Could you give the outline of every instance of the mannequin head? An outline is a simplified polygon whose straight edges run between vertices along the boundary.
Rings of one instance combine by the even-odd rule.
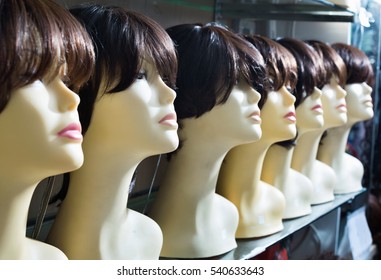
[[[347,121],[347,112],[345,99],[346,93],[344,89],[346,78],[346,67],[342,59],[332,47],[325,43],[314,40],[305,41],[314,48],[321,59],[322,59],[325,73],[323,81],[322,94],[322,100],[324,115],[324,128],[336,127],[345,124]]]
[[[289,51],[277,42],[263,36],[256,35],[245,36],[245,38],[258,49],[264,58],[268,70],[269,86],[267,98],[261,111],[262,119],[262,129],[264,134],[277,141],[283,141],[293,139],[296,135],[296,123],[294,102],[295,104],[295,97],[290,93],[294,90],[297,80],[297,67],[295,59]],[[288,147],[293,145],[293,141],[280,142],[276,143]]]
[[[0,128],[3,132],[0,137],[0,152],[4,160],[0,160],[0,170],[4,172],[11,172],[12,168],[17,170],[26,179],[40,180],[46,177],[76,169],[82,165],[83,157],[81,145],[82,138],[77,110],[79,97],[68,88],[79,88],[88,78],[93,65],[94,55],[90,39],[82,27],[70,14],[67,10],[50,0],[39,0],[35,1],[15,0],[10,1],[0,0],[0,37],[4,39],[0,41]]]
[[[88,83],[79,92],[82,101],[79,107],[79,113],[85,134],[90,126],[95,126],[103,142],[111,144],[122,152],[126,146],[126,140],[139,152],[146,152],[148,156],[171,151],[177,147],[178,143],[176,115],[174,111],[173,104],[175,93],[170,87],[174,87],[177,68],[177,60],[173,44],[169,36],[160,25],[145,15],[119,7],[88,4],[71,9],[71,13],[82,23],[90,35],[95,46],[96,58],[95,70]]]
[[[258,103],[261,95],[265,92],[263,83],[266,71],[263,59],[259,52],[239,36],[225,28],[214,24],[182,24],[166,29],[174,42],[178,53],[179,64],[176,84],[177,88],[177,97],[175,101],[175,106],[179,119],[186,119],[203,117],[203,120],[214,122],[213,129],[218,129],[218,125],[225,131],[238,136],[244,134],[253,141],[258,140],[261,134],[260,119],[254,122],[250,115],[254,112],[259,113]]]
[[[321,100],[321,90],[317,87],[321,86],[322,81],[324,78],[324,74],[322,61],[311,46],[300,40],[293,38],[282,38],[277,41],[291,52],[296,60],[298,72],[298,78],[294,92],[296,99],[295,104],[296,108],[298,133],[303,133],[307,131],[317,129],[322,127],[324,123],[323,112]]]
[[[373,117],[374,112],[373,111],[372,97],[371,97],[373,81],[374,77],[372,65],[369,59],[365,53],[356,47],[342,43],[334,43],[332,46],[341,57],[346,65],[347,73],[347,78],[345,86],[345,89],[347,93],[346,99],[347,105],[347,109],[348,123],[352,124],[361,121],[367,120]]]

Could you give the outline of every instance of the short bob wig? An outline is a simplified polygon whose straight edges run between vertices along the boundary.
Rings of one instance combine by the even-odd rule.
[[[313,93],[315,87],[321,87],[324,80],[324,71],[322,61],[313,48],[305,43],[305,42],[294,38],[287,37],[276,40],[279,43],[292,53],[296,61],[297,65],[297,72],[298,77],[294,93],[296,99],[295,103],[295,107],[299,106],[303,101]]]
[[[170,87],[174,87],[176,78],[177,66],[177,59],[175,50],[172,41],[166,32],[158,23],[146,16],[137,12],[114,6],[107,6],[95,4],[84,4],[69,10],[83,25],[89,33],[95,47],[96,59],[96,63],[95,70],[89,81],[79,92],[82,101],[79,106],[79,112],[84,134],[89,126],[95,102],[98,94],[112,94],[125,90],[137,79],[143,60],[153,64],[158,70],[159,74]],[[105,87],[101,87],[103,82]]]
[[[343,60],[335,50],[331,46],[326,43],[316,40],[308,40],[304,42],[313,47],[323,61],[323,65],[325,73],[322,83],[321,89],[324,85],[329,83],[332,77],[336,76],[338,80],[340,86],[344,87],[346,83],[346,67]]]
[[[368,85],[373,86],[374,80],[374,74],[373,70],[372,65],[367,55],[361,50],[353,46],[347,44],[341,43],[336,43],[331,45],[336,52],[340,55],[344,62],[346,66],[347,72],[347,77],[346,84],[361,83],[366,82]]]
[[[51,0],[0,0],[0,113],[4,110],[11,98],[12,91],[32,83],[37,80],[43,80],[50,81],[59,75],[70,88],[77,89],[89,78],[94,62],[94,53],[90,39],[83,28],[67,10]],[[61,67],[65,67],[66,72],[64,78]]]
[[[218,105],[225,103],[229,97],[232,90],[239,80],[245,80],[264,97],[265,91],[265,87],[266,70],[262,56],[255,48],[246,42],[243,38],[224,27],[214,23],[206,24],[182,24],[168,28],[167,31],[174,43],[178,54],[178,71],[176,85],[177,98],[174,103],[178,119],[191,118],[198,118]]]
[[[258,35],[245,35],[246,40],[255,46],[260,52],[264,58],[268,70],[269,86],[268,91],[278,91],[281,87],[285,85],[291,88],[291,93],[293,94],[298,79],[297,72],[297,66],[296,61],[291,52],[290,52],[284,47],[280,44],[273,40],[264,36]],[[296,136],[294,139],[279,142],[275,143],[286,148],[290,148],[295,145]]]

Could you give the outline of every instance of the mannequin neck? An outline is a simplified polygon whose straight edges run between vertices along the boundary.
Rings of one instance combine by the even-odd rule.
[[[22,259],[29,258],[26,245],[27,239],[25,234],[29,207],[33,193],[38,183],[33,183],[26,187],[20,188],[20,183],[9,180],[1,180],[0,184],[0,188],[2,191],[0,195],[0,224],[3,226],[0,226],[0,259]]]
[[[267,183],[280,189],[283,189],[283,185],[287,184],[287,179],[289,175],[291,164],[292,156],[294,148],[286,148],[281,146],[277,144],[273,144],[268,150],[265,157],[261,174],[261,180]]]
[[[184,120],[184,126],[179,132],[180,139],[184,139],[183,144],[170,159],[167,169],[167,173],[160,187],[162,189],[171,189],[172,195],[177,192],[191,196],[193,201],[198,201],[207,196],[215,193],[218,175],[223,159],[229,150],[235,145],[234,141],[223,139],[212,140],[213,138],[209,133],[207,129],[200,129],[201,121],[197,119],[188,119]]]
[[[322,140],[318,150],[317,159],[327,164],[335,169],[335,166],[342,166],[341,161],[344,159],[343,156],[345,152],[349,134],[351,129],[352,125],[347,124],[339,127],[331,128],[327,130],[327,134]]]
[[[98,217],[93,221],[110,221],[114,218],[119,219],[125,215],[127,201],[128,201],[129,190],[133,175],[138,165],[144,158],[126,144],[124,151],[114,151],[111,144],[107,145],[97,144],[96,141],[86,141],[86,138],[83,143],[83,149],[85,156],[85,160],[83,166],[70,174],[70,182],[67,196],[63,202],[62,207],[64,208],[66,203],[75,209],[81,209],[90,215]]]
[[[324,131],[319,129],[320,130],[315,130],[307,132],[303,134],[299,135],[293,153],[291,165],[292,168],[310,178],[311,178],[313,170],[313,164],[316,159],[316,156],[318,151],[320,139]]]
[[[266,153],[272,144],[273,142],[269,141],[266,137],[262,137],[259,141],[238,146],[232,149],[227,155],[222,166],[218,183],[219,190],[223,193],[232,188],[234,188],[237,193],[244,193],[248,191],[255,193],[260,183],[260,179],[264,160]]]

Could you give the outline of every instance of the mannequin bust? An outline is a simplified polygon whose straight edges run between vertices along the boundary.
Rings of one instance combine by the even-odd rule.
[[[179,63],[177,82],[177,95],[175,106],[180,122],[179,137],[181,142],[180,147],[170,158],[156,198],[149,215],[162,227],[164,238],[161,256],[173,258],[207,258],[226,253],[236,247],[235,234],[238,222],[238,215],[236,207],[223,197],[215,193],[218,174],[223,158],[230,149],[239,144],[257,141],[261,135],[259,102],[263,79],[265,75],[265,66],[261,54],[242,38],[223,27],[213,24],[183,24],[166,29],[177,47]]]
[[[347,111],[347,123],[343,125],[329,130],[327,134],[323,139],[318,154],[318,159],[329,165],[334,169],[338,179],[338,183],[334,189],[334,193],[340,194],[358,191],[363,187],[361,183],[364,172],[363,164],[355,157],[345,152],[348,138],[350,131],[354,124],[363,121],[371,119],[374,113],[371,94],[372,90],[373,71],[371,63],[365,53],[353,46],[341,43],[332,44],[332,46],[342,58],[345,63],[347,71],[347,78],[345,83]]]
[[[89,82],[79,93],[83,101],[79,107],[79,113],[84,131],[83,147],[85,162],[81,168],[70,174],[69,188],[48,238],[49,242],[62,249],[70,259],[158,259],[162,244],[162,233],[158,225],[150,218],[126,207],[130,185],[136,167],[142,160],[152,155],[173,151],[178,146],[177,125],[173,102],[176,94],[169,86],[175,85],[177,61],[173,44],[169,36],[160,25],[144,15],[117,7],[88,4],[71,10],[72,14],[83,23],[93,40],[97,58],[95,71]]]
[[[272,145],[266,155],[263,169],[268,170],[261,175],[263,180],[276,186],[282,191],[286,199],[286,208],[284,212],[284,218],[294,218],[309,214],[311,213],[311,204],[313,192],[313,187],[311,179],[301,172],[291,168],[291,163],[294,151],[298,145],[298,141],[305,133],[322,128],[324,122],[321,101],[321,92],[316,86],[323,69],[313,49],[304,42],[294,38],[281,38],[276,41],[291,52],[295,59],[297,64],[298,79],[293,93],[296,98],[295,102],[297,121],[296,125],[298,133],[297,137],[293,143],[284,143]],[[284,172],[280,172],[273,166],[278,166],[282,164]],[[311,151],[307,150],[303,150],[303,154],[307,154]],[[284,180],[281,178],[281,174],[287,174]]]
[[[323,112],[324,125],[321,129],[314,130],[303,133],[298,138],[292,161],[292,168],[304,174],[311,179],[314,186],[312,200],[312,204],[319,204],[328,202],[334,200],[333,190],[337,181],[336,175],[333,169],[328,165],[317,159],[317,155],[321,138],[325,131],[330,128],[339,126],[345,123],[347,119],[345,107],[345,90],[341,87],[345,80],[345,64],[335,51],[328,45],[320,41],[312,40],[305,42],[314,49],[323,66],[322,76],[319,80],[318,88],[322,89],[321,99]]]
[[[50,0],[38,1],[30,1],[20,0],[10,1],[0,0],[0,37],[8,39],[0,41],[0,130],[3,131],[0,136],[0,259],[67,259],[64,253],[51,245],[26,237],[26,224],[30,202],[34,191],[40,181],[47,177],[74,170],[83,164],[82,139],[81,129],[77,109],[79,98],[68,86],[78,87],[88,79],[88,72],[92,68],[94,56],[88,36],[67,10]]]
[[[292,55],[278,43],[265,37],[254,35],[245,38],[259,50],[265,59],[268,72],[268,80],[267,97],[261,110],[262,127],[262,136],[259,141],[238,146],[229,151],[222,165],[218,180],[218,192],[234,203],[239,210],[239,224],[236,234],[236,238],[246,238],[259,237],[275,233],[283,229],[282,219],[285,208],[285,198],[281,191],[269,184],[261,180],[264,158],[270,146],[277,142],[292,139],[296,134],[296,120],[294,103],[296,98],[290,93],[296,83],[296,62]],[[277,170],[281,171],[282,167],[276,166]]]

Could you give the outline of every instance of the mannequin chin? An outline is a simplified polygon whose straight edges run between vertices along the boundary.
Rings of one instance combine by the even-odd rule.
[[[0,129],[2,131],[0,139],[0,223],[4,226],[0,227],[0,259],[23,259],[28,260],[67,259],[66,255],[58,248],[25,236],[26,226],[31,199],[38,184],[45,178],[78,169],[83,163],[82,139],[81,126],[77,110],[80,100],[77,94],[70,90],[68,85],[76,88],[82,85],[89,77],[94,61],[94,53],[89,36],[63,7],[50,0],[39,1],[32,3],[23,0],[9,1],[0,0],[0,18],[7,18],[1,22],[0,37],[8,39],[0,42],[1,53],[0,58]]]
[[[179,60],[179,69],[177,83],[177,97],[175,101],[175,108],[180,122],[179,137],[182,143],[178,149],[171,155],[156,197],[149,214],[160,226],[163,232],[163,247],[160,256],[170,258],[207,258],[223,254],[237,247],[235,236],[239,218],[237,209],[233,203],[216,193],[216,185],[221,165],[227,152],[237,145],[258,141],[262,135],[260,110],[258,105],[261,95],[253,85],[260,84],[260,79],[266,73],[263,57],[244,40],[224,27],[213,24],[184,24],[168,28],[168,32],[176,44]]]
[[[85,161],[82,167],[71,173],[67,195],[64,199],[48,237],[48,242],[62,249],[70,259],[106,259],[147,260],[158,259],[163,243],[163,234],[157,223],[145,215],[126,207],[135,170],[142,161],[148,157],[173,151],[178,147],[179,141],[177,133],[178,126],[176,113],[174,109],[175,92],[172,88],[175,83],[177,60],[173,42],[163,28],[156,22],[142,14],[119,7],[88,4],[69,10],[84,26],[93,39],[96,50],[102,50],[97,56],[95,72],[91,79],[79,92],[82,100],[79,112],[84,130],[83,148]],[[107,19],[111,17],[116,19],[112,22]]]

